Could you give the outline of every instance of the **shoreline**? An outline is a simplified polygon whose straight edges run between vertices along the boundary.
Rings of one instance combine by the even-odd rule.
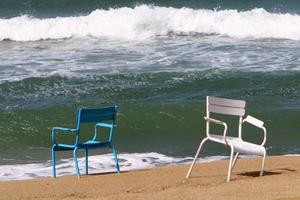
[[[270,156],[266,158],[265,172],[265,176],[261,177],[258,176],[260,167],[260,158],[245,158],[239,159],[233,171],[232,177],[232,181],[226,183],[228,160],[215,161],[207,163],[200,163],[196,164],[190,179],[184,179],[190,164],[170,165],[166,166],[130,171],[121,172],[119,175],[115,173],[99,174],[93,174],[86,176],[82,176],[79,180],[76,175],[68,176],[64,176],[56,178],[42,178],[27,180],[6,181],[0,182],[0,199],[106,199],[194,199],[254,199],[285,199],[287,200],[300,199],[300,193],[299,189],[300,181],[300,156]]]

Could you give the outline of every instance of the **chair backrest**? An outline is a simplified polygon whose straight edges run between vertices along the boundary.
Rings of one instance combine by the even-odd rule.
[[[94,109],[88,108],[79,108],[77,112],[77,127],[79,128],[81,123],[97,123],[105,121],[112,121],[112,123],[115,123],[116,116],[117,110],[117,106],[111,106],[113,107],[99,108]]]
[[[245,114],[245,110],[246,102],[242,100],[236,100],[223,98],[213,97],[207,96],[206,101],[206,113],[207,117],[210,117],[210,113],[214,113],[227,115],[231,115],[238,116],[239,118],[238,134],[240,138],[241,137],[242,127],[242,119]],[[208,135],[209,133],[209,122],[207,122],[206,125],[206,131]]]
[[[245,114],[245,110],[246,102],[242,100],[237,100],[229,99],[214,97],[207,96],[207,114],[208,116],[210,112],[213,113],[223,114],[227,115],[244,116]]]

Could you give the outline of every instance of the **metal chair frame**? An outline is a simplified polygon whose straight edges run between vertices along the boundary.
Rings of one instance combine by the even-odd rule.
[[[262,176],[263,172],[266,155],[266,150],[264,146],[266,142],[267,132],[264,126],[264,122],[249,115],[244,119],[246,102],[241,100],[237,100],[221,98],[206,96],[206,115],[204,118],[206,122],[206,136],[201,142],[198,148],[195,156],[187,174],[185,178],[189,178],[195,163],[200,153],[201,149],[203,145],[206,141],[210,141],[220,143],[230,147],[231,151],[228,170],[227,181],[230,181],[232,171],[238,158],[241,153],[257,155],[263,157],[261,167],[260,176]],[[259,145],[252,143],[247,142],[242,139],[242,125],[246,122],[262,130],[264,135],[263,142]],[[230,115],[239,116],[238,137],[231,137],[227,136],[227,130],[228,126],[225,122],[211,118],[209,113],[214,113],[226,115]],[[224,127],[222,135],[216,135],[210,133],[210,123],[220,125]]]
[[[117,110],[117,106],[112,106],[112,107],[92,109],[82,108],[78,108],[76,117],[77,127],[73,129],[72,128],[56,127],[52,127],[52,144],[53,142],[52,152],[53,177],[56,177],[56,162],[55,151],[73,151],[73,154],[77,176],[80,177],[80,171],[77,158],[79,149],[85,149],[85,174],[88,175],[88,150],[107,147],[111,148],[114,158],[116,166],[117,172],[120,173],[120,169],[118,161],[117,152],[113,143],[113,137],[114,133]],[[95,125],[95,129],[93,138],[84,142],[80,142],[80,129],[82,123],[91,123]],[[56,137],[58,133],[73,133],[76,137],[75,144],[64,144],[58,143]],[[99,134],[99,128],[104,128],[109,129],[109,136],[108,140],[102,141],[98,141],[97,138]]]

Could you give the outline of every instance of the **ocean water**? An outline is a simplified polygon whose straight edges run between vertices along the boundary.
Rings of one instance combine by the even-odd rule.
[[[204,135],[205,96],[215,96],[247,100],[247,113],[263,120],[268,131],[267,148],[268,155],[296,154],[300,153],[300,19],[300,3],[293,1],[229,1],[225,0],[205,1],[142,1],[56,0],[52,1],[40,0],[0,0],[0,165],[0,180],[9,180],[51,176],[51,130],[53,126],[75,127],[75,115],[77,107],[100,107],[114,105],[119,105],[116,134],[114,140],[120,155],[121,169],[127,170],[150,167],[167,164],[185,163],[190,161]],[[113,170],[112,157],[109,150],[95,150],[91,159],[91,171],[104,172]],[[204,149],[205,161],[228,158],[229,150],[221,145],[209,144]],[[75,173],[71,152],[64,152],[59,155],[59,175]],[[245,127],[245,139],[258,143],[262,140],[260,132],[250,127]],[[236,135],[237,119],[229,118],[229,135]],[[72,141],[71,134],[62,139]]]

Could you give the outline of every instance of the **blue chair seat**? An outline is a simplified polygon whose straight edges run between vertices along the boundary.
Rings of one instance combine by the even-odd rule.
[[[96,148],[108,146],[109,148],[111,144],[109,141],[105,141],[101,142],[99,141],[89,140],[85,142],[84,143],[79,145],[78,148],[84,149],[87,148]]]
[[[62,144],[56,144],[52,147],[56,150],[54,151],[58,151],[71,150],[74,150],[74,145]]]

